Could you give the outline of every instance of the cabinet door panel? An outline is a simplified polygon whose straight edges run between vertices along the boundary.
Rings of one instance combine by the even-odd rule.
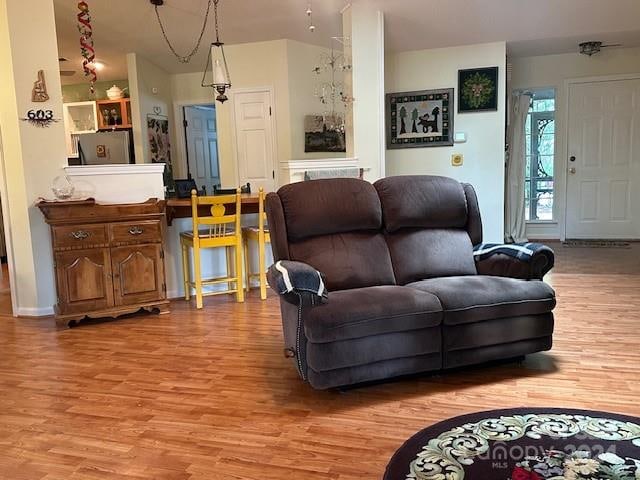
[[[139,245],[114,248],[111,249],[111,253],[114,284],[114,296],[116,305],[126,305],[157,301],[165,298],[164,271],[160,245]]]
[[[75,313],[113,307],[113,292],[111,278],[111,265],[108,248],[101,249],[94,249],[76,250],[56,253],[56,274],[59,298],[58,307],[62,313]]]

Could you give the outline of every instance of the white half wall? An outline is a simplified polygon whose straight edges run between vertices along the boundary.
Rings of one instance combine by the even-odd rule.
[[[454,131],[467,133],[467,141],[450,147],[433,147],[386,150],[386,174],[390,176],[420,174],[448,176],[473,185],[477,192],[482,218],[485,241],[502,242],[504,229],[504,174],[506,47],[504,42],[447,48],[404,52],[387,55],[385,61],[386,78],[385,85],[387,93],[447,88],[455,88]],[[457,114],[458,70],[469,68],[499,66],[498,111]],[[451,156],[455,153],[464,154],[464,165],[457,168],[451,165]]]

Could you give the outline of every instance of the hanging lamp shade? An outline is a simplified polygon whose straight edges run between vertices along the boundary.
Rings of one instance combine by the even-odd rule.
[[[216,36],[216,41],[212,43],[208,53],[207,62],[203,74],[201,85],[204,87],[212,87],[217,93],[216,100],[223,104],[228,98],[226,95],[226,90],[231,88],[231,83],[224,48],[224,43],[220,41],[219,37],[218,16],[218,6],[219,0],[214,0],[214,13]],[[205,79],[210,67],[212,69],[213,83],[205,83]]]

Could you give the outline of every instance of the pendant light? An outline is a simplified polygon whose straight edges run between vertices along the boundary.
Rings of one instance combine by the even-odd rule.
[[[225,94],[226,90],[231,88],[230,78],[223,46],[225,44],[219,40],[218,9],[219,0],[213,0],[214,4],[214,16],[216,37],[216,41],[212,43],[208,53],[207,62],[203,74],[201,86],[214,88],[217,92],[216,100],[223,104],[228,98]],[[213,77],[213,83],[205,84],[205,77],[211,65]],[[219,49],[220,53],[212,63],[212,59],[214,48]]]

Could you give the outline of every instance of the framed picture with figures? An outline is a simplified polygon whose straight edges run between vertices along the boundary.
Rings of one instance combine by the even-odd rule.
[[[447,146],[453,145],[453,127],[454,117],[453,110],[454,88],[449,89],[427,90],[410,92],[392,93],[386,95],[386,126],[387,148],[392,149],[424,147]]]

